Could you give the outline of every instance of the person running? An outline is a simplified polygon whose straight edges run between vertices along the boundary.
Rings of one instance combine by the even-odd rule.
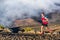
[[[41,12],[41,19],[42,23],[41,30],[40,34],[42,34],[44,30],[43,31],[44,27],[46,27],[46,28],[50,33],[51,31],[48,27],[48,19],[49,18],[45,17],[44,11],[42,14]]]

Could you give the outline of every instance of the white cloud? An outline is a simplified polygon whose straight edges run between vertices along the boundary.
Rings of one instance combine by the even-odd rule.
[[[1,20],[0,24],[2,24],[6,25],[4,24],[9,25],[11,21],[8,21],[8,19],[11,19],[12,21],[17,18],[25,18],[25,16],[22,14],[27,14],[28,16],[26,17],[36,16],[38,15],[37,10],[41,10],[41,9],[47,12],[52,12],[53,8],[54,10],[59,9],[60,9],[60,6],[56,6],[55,3],[58,3],[59,5],[60,1],[60,0],[2,0],[0,3],[0,11],[1,11],[2,11],[3,14],[1,14],[1,12],[0,12],[0,13],[2,16],[3,16],[0,20]],[[1,17],[1,16],[0,15],[0,17]]]

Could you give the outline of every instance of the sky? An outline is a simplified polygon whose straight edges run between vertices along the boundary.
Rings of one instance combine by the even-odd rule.
[[[44,11],[46,13],[54,12],[56,10],[60,10],[60,0],[0,0],[0,24],[4,25],[5,26],[9,26],[10,25],[12,21],[16,20],[18,18],[23,19],[27,17],[38,16],[40,15],[37,13]]]

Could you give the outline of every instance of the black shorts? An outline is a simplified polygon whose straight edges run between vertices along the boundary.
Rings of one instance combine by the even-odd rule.
[[[48,24],[41,24],[45,27],[48,27]]]

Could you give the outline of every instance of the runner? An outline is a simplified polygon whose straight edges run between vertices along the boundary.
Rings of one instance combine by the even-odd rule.
[[[40,34],[42,34],[44,30],[43,31],[44,27],[46,27],[46,28],[50,33],[51,31],[48,27],[48,19],[49,18],[45,17],[44,11],[41,15],[41,19],[42,23],[41,30]]]

